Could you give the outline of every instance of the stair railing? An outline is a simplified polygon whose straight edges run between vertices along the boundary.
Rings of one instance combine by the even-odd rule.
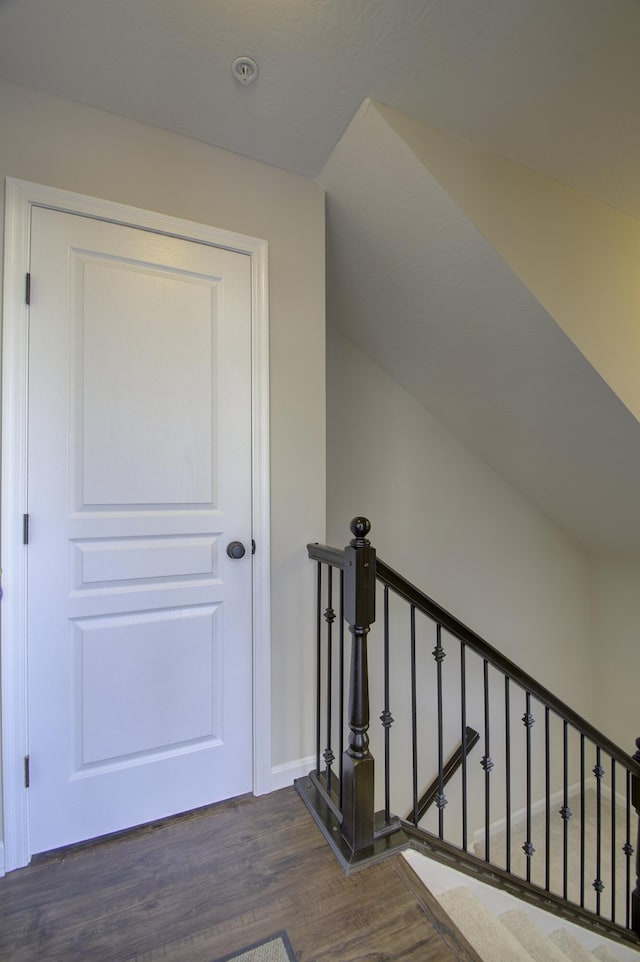
[[[367,538],[371,524],[361,516],[351,521],[352,540],[344,550],[308,544],[309,556],[317,565],[316,682],[316,754],[314,771],[295,785],[346,871],[352,871],[406,847],[415,847],[582,924],[595,925],[613,936],[640,946],[640,833],[640,738],[632,758],[537,681],[381,560]],[[376,584],[382,596],[382,622],[374,670],[381,728],[370,732],[369,647],[376,616]],[[382,775],[378,781],[369,741],[375,734],[382,752]],[[469,763],[469,751],[480,738],[483,753],[479,763]],[[460,743],[456,754],[444,760],[455,730]],[[406,820],[392,814],[392,797],[405,812],[412,805]],[[398,676],[402,651],[408,659],[406,680]],[[392,729],[404,725],[399,752]],[[435,768],[436,775],[426,793],[419,791]],[[401,699],[392,711],[392,692]],[[352,637],[346,646],[345,623]],[[425,660],[432,642],[432,662]],[[634,839],[637,851],[633,870]]]
[[[438,774],[426,789],[414,808],[406,815],[406,820],[418,825],[431,806],[442,802],[445,798],[444,789],[455,773],[459,770],[467,756],[479,741],[480,737],[479,733],[467,725],[459,745],[444,765],[439,765]]]

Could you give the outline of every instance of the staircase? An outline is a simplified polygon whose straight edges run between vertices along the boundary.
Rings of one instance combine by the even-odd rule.
[[[405,859],[425,886],[440,903],[451,919],[485,962],[590,962],[638,962],[640,956],[636,950],[605,938],[600,933],[561,921],[557,917],[538,908],[524,903],[503,890],[496,889],[412,850],[404,852]]]
[[[368,519],[359,517],[351,522],[352,541],[342,550],[322,545],[307,545],[317,573],[316,658],[316,753],[314,770],[295,785],[345,871],[352,872],[401,850],[478,952],[490,962],[506,959],[598,959],[638,960],[640,945],[640,871],[638,819],[640,812],[640,738],[633,758],[527,673],[375,555]],[[464,872],[443,884],[434,873],[438,863]],[[381,724],[370,729],[370,687]],[[523,901],[502,902],[516,892]],[[416,866],[431,865],[426,876]]]

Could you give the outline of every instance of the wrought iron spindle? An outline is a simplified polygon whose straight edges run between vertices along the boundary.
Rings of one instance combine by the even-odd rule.
[[[568,823],[572,813],[568,804],[568,722],[564,719],[563,726],[563,805],[560,810],[560,814],[563,820],[563,898],[567,900],[568,884]]]
[[[339,744],[339,807],[342,811],[343,801],[343,766],[345,719],[345,679],[344,664],[345,660],[344,629],[345,622],[344,613],[344,572],[341,568],[339,581],[340,587],[339,645],[339,726],[338,730]]]
[[[412,781],[413,803],[413,823],[418,826],[418,763],[417,740],[417,690],[416,667],[416,629],[415,606],[411,605],[410,612],[410,643],[411,673],[411,704],[412,726]]]
[[[335,756],[332,750],[332,722],[333,690],[333,624],[336,616],[333,606],[333,583],[334,569],[330,566],[327,573],[327,606],[324,613],[326,624],[327,653],[326,658],[327,672],[326,723],[326,746],[322,756],[325,763],[325,774],[327,791],[330,795],[332,788],[332,767]]]
[[[531,694],[528,690],[525,695],[526,703],[525,714],[521,717],[526,730],[526,840],[522,847],[526,857],[526,881],[531,882],[531,860],[535,850],[531,840],[532,816],[531,806],[532,784],[531,730],[535,720],[531,713]]]
[[[318,561],[317,570],[317,598],[316,667],[316,775],[320,777],[321,767],[321,685],[322,681],[321,677],[322,669],[322,564]]]
[[[580,906],[584,908],[585,896],[585,787],[585,736],[581,733],[580,740],[580,810],[581,814],[580,821]]]
[[[467,744],[466,703],[466,646],[464,642],[460,642],[460,668],[461,690],[461,721],[462,737],[461,741],[462,747],[461,779],[462,797],[462,847],[463,851],[467,851],[468,838],[467,827]]]
[[[596,747],[596,764],[592,771],[596,779],[596,878],[593,883],[593,887],[596,893],[596,914],[601,915],[601,894],[604,889],[604,884],[601,877],[602,857],[602,826],[601,822],[602,812],[602,779],[605,773],[601,763],[601,750],[599,746]]]
[[[505,674],[505,795],[506,817],[506,854],[505,865],[507,873],[511,871],[511,813],[512,809],[511,800],[511,736],[510,731],[511,727],[510,720],[510,677]]]
[[[385,585],[384,592],[384,640],[383,655],[384,687],[384,708],[380,718],[384,731],[384,780],[385,802],[385,824],[389,824],[391,819],[390,806],[390,728],[394,721],[390,709],[390,676],[389,653],[389,589]]]
[[[490,862],[490,774],[494,764],[490,755],[490,720],[489,697],[489,664],[487,659],[483,659],[483,682],[484,704],[485,751],[481,764],[485,774],[485,861]]]
[[[631,841],[631,773],[627,768],[626,773],[626,805],[625,809],[626,823],[625,842],[622,849],[626,859],[626,879],[625,924],[628,929],[631,924],[631,859],[634,850]]]
[[[444,837],[444,809],[447,803],[444,793],[443,770],[444,761],[443,752],[443,702],[442,679],[442,664],[445,654],[442,644],[441,633],[442,629],[440,624],[436,624],[436,646],[433,651],[433,655],[436,661],[437,679],[437,715],[438,737],[438,794],[436,800],[438,811],[439,839]]]
[[[550,846],[550,827],[551,823],[550,814],[550,783],[551,779],[550,772],[550,711],[547,705],[545,708],[545,889],[548,893],[550,889],[550,861],[551,857]]]
[[[616,764],[615,759],[611,758],[611,870],[611,919],[615,922],[616,898],[616,796]]]
[[[640,779],[634,775],[632,778],[632,787],[631,791],[632,799],[632,803],[636,813],[637,819],[636,852],[636,858],[635,871],[636,879],[634,888],[631,899],[631,925],[632,929],[635,933],[640,935]],[[634,761],[640,764],[640,738],[636,738],[636,751],[633,756]]]

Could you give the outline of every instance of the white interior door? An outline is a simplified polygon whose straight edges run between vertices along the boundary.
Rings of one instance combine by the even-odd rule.
[[[247,792],[252,786],[251,508],[251,260],[245,254],[37,206],[32,211],[29,351],[27,600],[28,606],[28,741],[30,761],[29,814],[30,848],[35,853]],[[247,548],[243,559],[231,560],[226,553],[227,542],[238,540]]]

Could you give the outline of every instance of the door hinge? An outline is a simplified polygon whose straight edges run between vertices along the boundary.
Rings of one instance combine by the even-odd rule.
[[[30,786],[30,756],[26,755],[24,758],[24,779],[25,787],[27,790]]]
[[[27,305],[30,305],[31,293],[31,275],[28,271],[26,274],[25,297],[25,301]]]
[[[23,544],[28,546],[29,542],[29,514],[23,514]]]

